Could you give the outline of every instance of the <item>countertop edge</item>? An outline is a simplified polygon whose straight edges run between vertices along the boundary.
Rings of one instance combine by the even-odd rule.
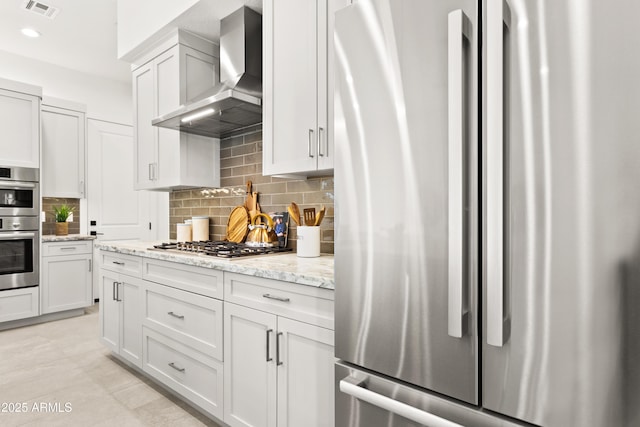
[[[294,283],[296,284],[331,290],[335,289],[334,279],[320,273],[315,274],[279,269],[275,264],[268,268],[248,264],[258,258],[262,262],[268,259],[276,260],[280,257],[295,255],[294,253],[283,255],[279,254],[267,255],[263,258],[257,257],[238,260],[222,260],[201,255],[189,254],[178,254],[131,247],[115,242],[95,242],[94,246],[98,249],[126,255],[138,256],[146,258],[197,266],[217,270]],[[314,260],[322,259],[326,262],[327,258],[331,256],[331,265],[333,261],[333,255],[323,255],[318,258],[304,258],[299,262],[313,265]],[[148,243],[150,247],[154,243]]]

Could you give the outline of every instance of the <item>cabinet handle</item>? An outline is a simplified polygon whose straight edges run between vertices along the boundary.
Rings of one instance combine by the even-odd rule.
[[[321,148],[322,146],[322,137],[324,133],[324,128],[320,127],[318,129],[318,145],[317,143],[318,156],[323,157],[324,155]]]
[[[112,285],[112,300],[117,301],[116,296],[116,286],[117,282],[114,281]]]
[[[79,183],[79,191],[80,195],[84,196],[84,181],[81,180]]]
[[[112,263],[118,265],[123,266],[126,264],[123,262],[113,261]]]
[[[268,329],[266,332],[266,361],[269,362],[273,360],[274,359],[270,357],[270,335],[273,331],[273,329]]]
[[[153,163],[153,180],[157,180],[158,179],[157,168],[157,163]]]
[[[183,315],[178,315],[176,314],[172,311],[171,311],[167,313],[169,315],[176,318],[180,319],[184,319],[185,316]]]
[[[276,300],[283,302],[290,302],[290,298],[281,297],[268,294],[263,294],[263,297],[266,298]]]
[[[283,365],[283,363],[280,359],[280,336],[284,334],[282,332],[278,332],[276,335],[276,365],[278,366]]]
[[[75,250],[78,248],[76,247],[61,247],[60,250]]]
[[[122,282],[116,282],[116,301],[120,302],[121,301],[119,294],[119,286],[124,283]]]
[[[308,154],[310,158],[313,158],[314,156],[312,152],[312,148],[314,137],[314,131],[313,129],[309,129],[309,135],[308,150]]]
[[[89,268],[88,271],[91,272],[92,270],[92,260],[88,260],[88,264]]]
[[[169,366],[176,370],[180,372],[185,372],[185,368],[181,368],[177,366],[176,366],[174,362],[172,362],[168,363],[168,367]]]
[[[149,163],[148,166],[148,177],[149,181],[152,181],[153,179],[153,174],[152,170],[153,166],[153,163]]]

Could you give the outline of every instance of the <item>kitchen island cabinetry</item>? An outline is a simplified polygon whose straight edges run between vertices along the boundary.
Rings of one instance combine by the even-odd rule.
[[[4,79],[0,79],[0,129],[2,129],[2,137],[0,141],[0,165],[35,168],[40,168],[40,107],[42,95],[41,88]]]
[[[333,76],[332,72],[334,59],[333,34],[334,11],[349,5],[349,0],[265,0],[263,14],[264,29],[263,48],[264,52],[263,145],[263,171],[264,175],[289,174],[316,175],[332,171],[334,162],[333,135]]]
[[[101,252],[100,287],[100,336],[102,341],[109,349],[137,367],[142,368],[142,340],[141,311],[143,282],[140,278],[141,274],[141,258],[117,254],[105,254]]]
[[[86,185],[85,168],[86,139],[85,134],[85,120],[86,106],[53,98],[44,98],[41,110],[42,118],[42,154],[41,189],[42,197],[77,198],[84,198]]]
[[[234,261],[194,254],[160,252],[147,249],[153,244],[141,242],[101,242],[96,245],[100,249],[102,298],[101,305],[101,333],[107,346],[150,377],[169,388],[202,411],[230,426],[334,426],[333,345],[333,308],[332,257],[319,260],[297,259],[294,253]],[[135,304],[137,310],[132,309],[123,333],[122,307],[112,307],[123,302]],[[135,297],[122,293],[122,287],[137,285],[141,292],[130,288]],[[261,274],[279,278],[257,277]]]
[[[92,279],[93,243],[90,239],[80,241],[50,242],[42,243],[42,270],[40,291],[41,301],[41,314],[51,313],[87,307],[92,304],[92,291],[93,283]]]
[[[135,168],[134,188],[138,190],[168,190],[174,188],[199,187],[218,187],[220,182],[219,151],[219,139],[205,137],[183,133],[176,130],[154,127],[151,123],[157,116],[171,112],[213,85],[217,81],[218,58],[217,47],[211,43],[185,32],[178,31],[175,36],[141,59],[140,63],[132,65],[133,71],[132,80],[134,108],[134,164]]]
[[[327,290],[297,286],[282,282],[229,273],[225,273],[225,422],[233,427],[257,427],[332,426],[334,419],[334,384],[332,379],[334,358],[333,330],[322,326],[332,326],[333,292]]]

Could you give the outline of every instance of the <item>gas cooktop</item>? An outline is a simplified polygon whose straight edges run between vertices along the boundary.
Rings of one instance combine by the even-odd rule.
[[[241,257],[280,253],[293,251],[291,248],[283,248],[275,246],[269,247],[263,247],[249,246],[243,243],[236,243],[225,241],[195,241],[191,242],[163,243],[154,246],[150,249],[184,253],[198,254],[223,258],[237,258]]]

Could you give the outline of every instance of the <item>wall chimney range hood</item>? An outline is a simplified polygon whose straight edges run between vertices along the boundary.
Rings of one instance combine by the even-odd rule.
[[[151,120],[154,126],[174,129],[189,133],[205,136],[219,138],[230,132],[262,122],[262,16],[248,7],[242,7],[221,20],[220,51],[220,72],[221,82],[174,111]]]

